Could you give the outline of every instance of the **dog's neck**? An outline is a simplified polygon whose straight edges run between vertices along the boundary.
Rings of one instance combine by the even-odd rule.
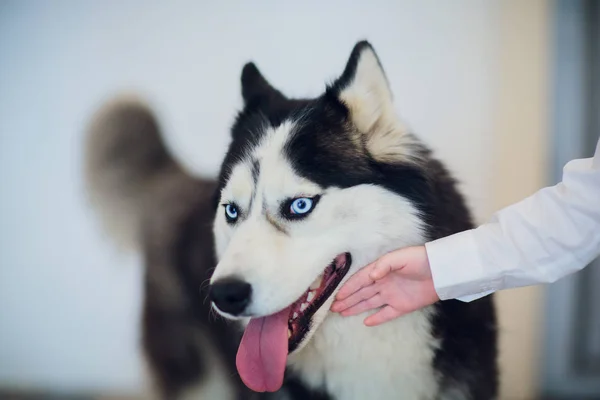
[[[415,398],[432,398],[437,391],[437,385],[432,367],[432,360],[437,343],[431,336],[430,309],[413,313],[376,327],[366,327],[363,322],[366,314],[346,318],[332,312],[323,322],[306,347],[288,358],[288,366],[309,386],[316,389],[323,389],[336,399],[360,399]]]

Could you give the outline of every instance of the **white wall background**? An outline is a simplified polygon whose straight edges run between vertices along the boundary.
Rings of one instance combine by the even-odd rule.
[[[239,76],[243,62],[253,59],[271,82],[289,95],[318,95],[326,82],[341,72],[354,42],[367,37],[377,50],[391,82],[399,113],[438,153],[459,176],[480,220],[488,215],[492,206],[489,179],[492,169],[495,80],[500,55],[498,1],[427,1],[382,1],[353,6],[348,2],[221,2],[207,5],[200,2],[50,2],[2,1],[0,9],[0,385],[68,390],[108,389],[116,391],[136,390],[142,378],[137,349],[141,270],[137,256],[118,254],[101,232],[85,202],[80,179],[82,132],[91,114],[104,101],[123,89],[141,93],[155,105],[168,136],[168,143],[191,170],[215,173],[228,142],[228,130],[239,102]]]

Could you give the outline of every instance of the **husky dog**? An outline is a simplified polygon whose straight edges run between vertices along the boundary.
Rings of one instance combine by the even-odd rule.
[[[87,136],[86,175],[90,195],[104,221],[120,241],[134,246],[143,254],[146,268],[143,320],[143,345],[159,398],[170,399],[292,398],[297,399],[495,399],[498,387],[496,315],[491,295],[471,303],[444,301],[376,327],[365,327],[362,315],[347,318],[328,311],[338,289],[352,274],[392,249],[419,244],[472,228],[471,215],[449,172],[396,117],[387,78],[372,46],[364,41],[356,44],[340,77],[315,99],[290,99],[270,85],[252,62],[243,67],[241,79],[244,106],[232,126],[232,139],[217,179],[190,176],[170,155],[160,135],[159,127],[148,107],[134,101],[117,101],[100,112]]]

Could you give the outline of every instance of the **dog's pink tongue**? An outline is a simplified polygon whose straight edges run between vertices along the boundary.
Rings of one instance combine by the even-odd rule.
[[[265,317],[251,319],[245,331],[237,353],[236,362],[237,368],[243,382],[251,389],[257,392],[273,392],[279,390],[282,386],[288,350],[288,321],[290,309],[288,308],[278,313]]]

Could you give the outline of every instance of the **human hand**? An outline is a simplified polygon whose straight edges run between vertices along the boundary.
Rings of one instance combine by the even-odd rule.
[[[382,309],[366,318],[363,323],[368,326],[375,326],[437,302],[439,298],[435,290],[425,246],[418,246],[396,250],[385,255],[356,273],[343,285],[331,307],[332,312],[338,312],[345,316],[356,315],[372,309],[383,307]]]

